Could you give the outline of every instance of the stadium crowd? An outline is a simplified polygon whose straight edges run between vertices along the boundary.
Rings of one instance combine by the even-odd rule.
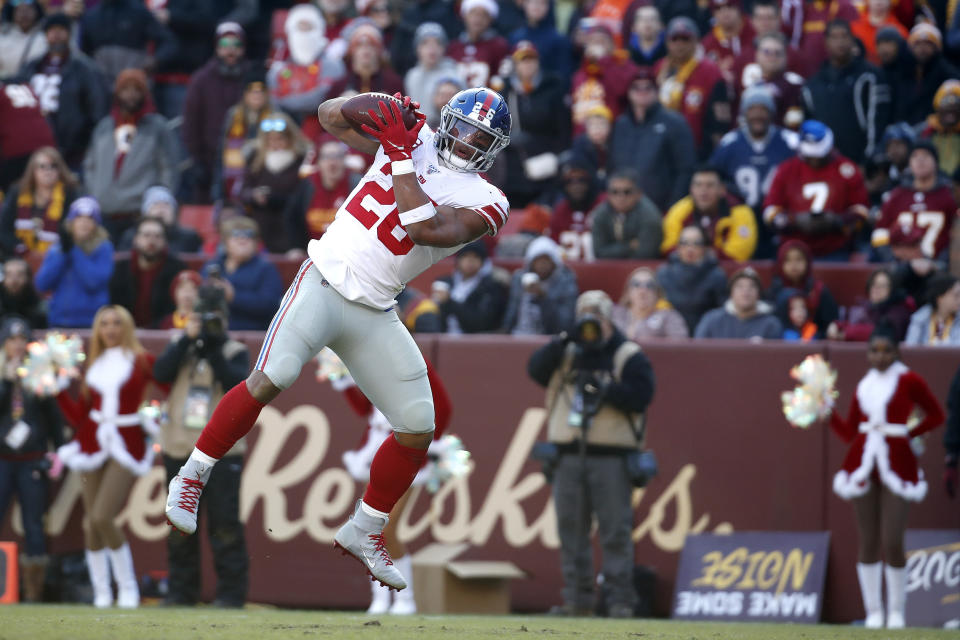
[[[946,274],[960,180],[960,17],[951,3],[905,0],[789,2],[722,0],[705,2],[489,0],[393,2],[382,0],[187,2],[6,0],[0,28],[0,251],[8,266],[37,276],[3,291],[2,310],[63,327],[88,327],[97,308],[110,301],[128,308],[140,328],[159,328],[177,306],[171,284],[187,258],[205,263],[200,275],[225,290],[233,329],[265,329],[283,290],[276,259],[302,260],[306,240],[322,235],[370,162],[323,131],[313,114],[322,99],[368,91],[410,94],[435,126],[441,105],[461,87],[486,84],[504,94],[513,115],[512,143],[487,175],[509,198],[514,213],[502,232],[459,256],[454,274],[428,292],[410,290],[399,303],[417,331],[551,333],[571,321],[580,262],[630,259],[660,261],[652,277],[626,278],[617,311],[618,325],[636,338],[677,337],[680,315],[688,336],[863,340],[877,319],[891,317],[908,343],[960,344],[960,287]],[[890,285],[839,305],[813,266],[822,261],[877,264],[870,281]],[[775,260],[773,282],[764,283],[746,262]],[[513,278],[500,267],[509,257],[523,261]],[[746,263],[728,281],[723,262]],[[199,218],[209,222],[212,231],[190,229]],[[196,212],[181,226],[180,206]],[[650,286],[649,301],[631,290]]]

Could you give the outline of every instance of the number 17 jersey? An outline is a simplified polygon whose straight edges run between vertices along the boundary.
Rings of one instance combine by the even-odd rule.
[[[418,245],[407,235],[401,222],[393,189],[390,161],[380,148],[377,152],[372,166],[338,211],[334,220],[322,237],[309,242],[307,252],[326,280],[345,298],[379,309],[387,309],[395,305],[395,298],[408,282],[436,262],[456,252],[463,245],[447,248]],[[434,204],[472,210],[486,222],[489,235],[495,235],[508,219],[509,207],[504,193],[477,174],[454,171],[441,165],[434,144],[434,132],[424,125],[412,155],[415,173],[423,191]]]

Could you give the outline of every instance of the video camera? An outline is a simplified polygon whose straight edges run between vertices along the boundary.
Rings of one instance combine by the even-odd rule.
[[[197,302],[195,306],[196,312],[200,314],[201,320],[200,338],[206,342],[213,342],[222,341],[226,334],[226,317],[228,313],[228,308],[223,290],[211,285],[204,285],[199,289]]]

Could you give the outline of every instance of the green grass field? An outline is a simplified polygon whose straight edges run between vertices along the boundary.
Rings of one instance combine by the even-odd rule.
[[[190,609],[147,607],[134,611],[96,610],[89,606],[14,605],[0,607],[0,640],[26,639],[35,640],[195,640],[263,640],[308,638],[359,639],[471,640],[475,638],[548,638],[552,640],[571,639],[639,638],[645,640],[826,640],[908,638],[912,640],[937,640],[957,637],[956,632],[916,629],[897,632],[871,631],[844,626],[822,625],[778,625],[676,622],[665,620],[556,619],[543,616],[415,616],[409,617],[369,616],[356,612],[309,611],[250,608],[240,611],[205,607]]]

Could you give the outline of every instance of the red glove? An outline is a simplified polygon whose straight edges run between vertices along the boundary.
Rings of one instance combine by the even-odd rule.
[[[958,470],[957,466],[948,467],[945,468],[943,476],[944,486],[946,492],[951,499],[956,497],[958,482]]]
[[[421,105],[419,102],[415,101],[409,96],[403,96],[399,91],[392,96],[400,101],[401,99],[403,109],[413,108],[418,122],[410,131],[412,134],[412,138],[410,138],[410,143],[414,145],[418,137],[419,132],[426,120],[426,115],[419,111]]]
[[[390,101],[389,109],[384,102],[380,100],[379,105],[380,114],[379,115],[372,109],[368,111],[368,115],[375,124],[376,128],[366,125],[362,125],[362,130],[371,135],[379,141],[385,153],[392,162],[411,159],[411,155],[420,130],[424,124],[424,120],[419,120],[409,132],[404,125],[400,107],[396,102]]]

